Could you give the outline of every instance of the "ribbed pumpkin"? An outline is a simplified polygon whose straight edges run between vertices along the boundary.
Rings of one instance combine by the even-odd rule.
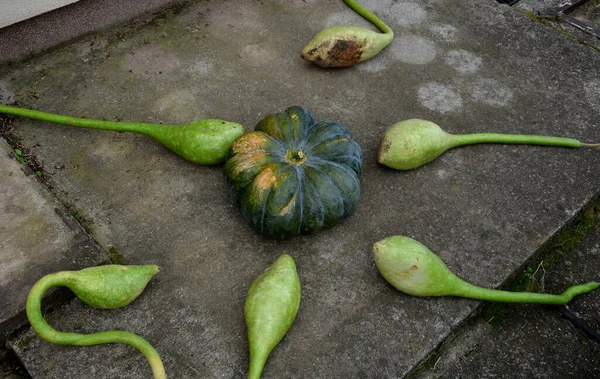
[[[349,131],[344,125],[333,121],[316,122],[312,114],[302,107],[290,107],[285,112],[269,115],[257,124],[254,132],[244,134],[233,143],[232,154],[225,165],[226,180],[243,215],[252,228],[272,238],[281,239],[304,233],[313,233],[336,224],[354,212],[360,199],[359,177],[362,169],[362,152],[360,146],[353,140]]]

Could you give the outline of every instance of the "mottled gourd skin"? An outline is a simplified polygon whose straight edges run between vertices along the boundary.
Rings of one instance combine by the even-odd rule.
[[[421,166],[432,161],[449,149],[454,147],[455,141],[453,135],[445,132],[436,124],[430,121],[415,119],[410,119],[395,124],[386,131],[381,141],[378,154],[378,163],[397,170],[410,170]]]
[[[259,276],[255,279],[249,289],[245,304],[244,312],[248,333],[250,359],[248,376],[250,379],[259,378],[269,354],[277,345],[285,335],[293,323],[300,305],[301,293],[300,280],[296,270],[295,262],[291,256],[285,254],[280,257]]]
[[[354,212],[360,199],[360,187],[359,178],[362,168],[362,151],[345,126],[333,121],[316,122],[311,113],[300,107],[291,107],[284,112],[266,116],[257,126],[254,132],[248,133],[237,139],[232,145],[232,155],[225,165],[226,180],[243,215],[252,228],[269,237],[277,239],[288,238],[301,233],[312,233],[333,226]]]
[[[304,48],[301,54],[302,58],[321,67],[329,68],[344,67],[349,67],[371,58],[375,56],[393,40],[393,34],[382,34],[365,28],[349,26],[333,26],[322,31],[315,36]]]

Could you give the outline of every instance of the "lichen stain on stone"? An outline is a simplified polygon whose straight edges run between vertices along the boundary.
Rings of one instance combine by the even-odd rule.
[[[436,58],[437,52],[437,47],[433,42],[425,38],[415,35],[405,35],[397,38],[395,42],[391,47],[394,56],[400,61],[404,63],[419,65],[430,63]]]
[[[486,78],[481,78],[474,83],[471,95],[473,100],[494,107],[504,107],[509,106],[513,97],[513,93],[511,89],[501,84],[498,80]]]
[[[418,91],[418,99],[423,106],[431,110],[439,112],[443,114],[456,111],[462,108],[462,99],[452,86],[434,82],[430,82],[421,86]]]
[[[338,39],[332,43],[328,41],[318,46],[311,50],[306,54],[301,54],[304,59],[322,67],[332,68],[333,67],[348,67],[359,63],[364,49],[364,43],[357,40],[346,40]]]
[[[594,107],[600,104],[600,79],[593,79],[584,83],[584,92],[589,103]]]
[[[464,74],[469,74],[474,73],[478,71],[482,64],[482,58],[471,52],[464,50],[452,50],[447,53],[444,59],[445,63],[454,69],[458,72]]]
[[[381,6],[379,10],[382,13],[388,13],[397,25],[404,26],[423,23],[426,19],[428,15],[427,10],[421,5],[416,2],[403,2],[399,3],[395,3],[391,4],[390,9],[385,9],[385,6]],[[373,11],[377,11],[377,7],[371,7]]]

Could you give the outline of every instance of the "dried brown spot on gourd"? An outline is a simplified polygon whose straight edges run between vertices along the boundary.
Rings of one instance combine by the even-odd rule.
[[[409,280],[412,276],[410,270],[402,270],[395,273],[396,278],[397,278],[400,280]]]
[[[245,134],[239,138],[234,142],[232,146],[232,150],[233,154],[247,154],[253,152],[264,152],[269,142],[271,142],[267,135],[261,132],[251,132]]]
[[[383,161],[383,157],[387,154],[391,146],[391,143],[387,140],[385,139],[384,138],[380,144],[380,145],[378,153],[378,162],[380,163],[384,163]]]
[[[307,57],[302,57],[322,67],[348,67],[356,64],[360,62],[365,46],[361,41],[354,39],[338,39],[332,44],[329,42],[322,44],[308,52]]]
[[[256,188],[263,191],[269,189],[277,180],[275,167],[269,166],[262,171],[254,180],[254,184]]]

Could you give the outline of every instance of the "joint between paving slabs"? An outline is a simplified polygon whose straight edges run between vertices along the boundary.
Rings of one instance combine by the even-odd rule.
[[[542,15],[538,15],[532,12],[524,10],[520,10],[521,13],[526,16],[533,20],[553,29],[579,44],[591,49],[597,53],[600,53],[600,48],[592,45],[579,38],[569,31],[558,25],[566,25],[571,28],[571,25],[566,20],[558,15],[546,16]]]
[[[543,290],[544,269],[543,264],[549,264],[556,261],[568,253],[578,248],[583,240],[600,220],[600,192],[558,231],[526,262],[497,289],[511,291],[538,291]],[[457,326],[451,334],[431,350],[430,354],[411,370],[407,373],[406,378],[420,378],[420,374],[426,371],[434,371],[445,351],[453,345],[453,343],[465,337],[470,329],[476,325],[476,321],[481,317],[495,328],[502,323],[504,315],[511,309],[526,306],[522,304],[517,304],[486,302],[482,302],[476,308],[461,324]]]

